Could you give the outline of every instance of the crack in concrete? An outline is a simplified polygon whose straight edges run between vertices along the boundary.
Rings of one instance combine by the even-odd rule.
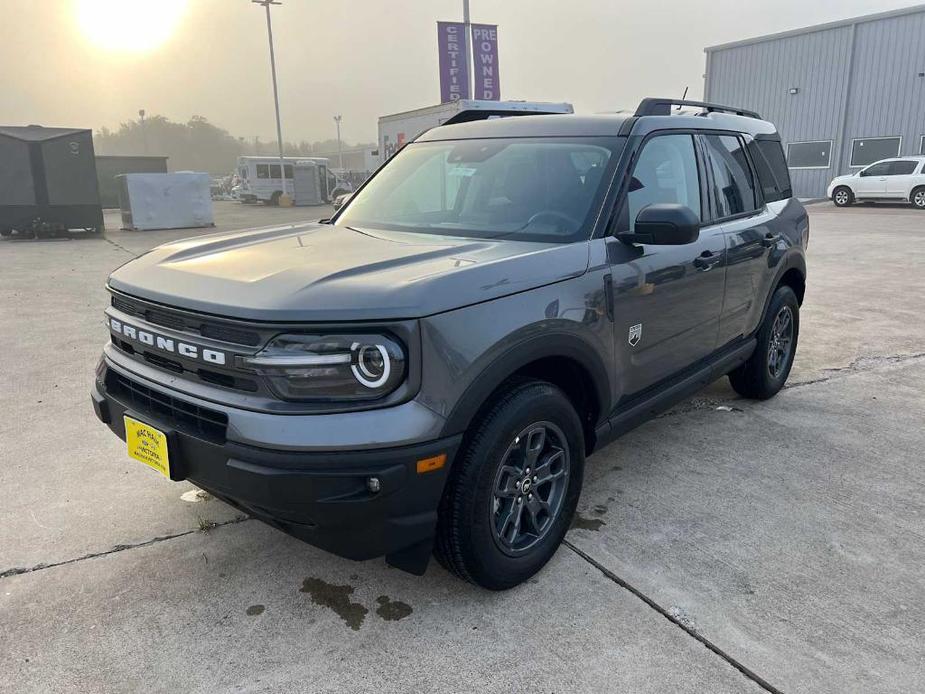
[[[916,361],[925,359],[925,352],[909,354],[863,356],[854,360],[846,366],[823,369],[823,373],[830,374],[813,379],[785,384],[784,389],[795,388],[827,382],[838,377],[871,371],[879,367]]]
[[[110,239],[104,235],[101,239],[112,245],[118,249],[130,255],[134,258],[136,258],[140,255],[128,249],[116,242]]]
[[[149,546],[158,543],[205,531],[197,528],[177,533],[160,536],[141,542],[116,545],[108,550],[89,553],[79,557],[52,563],[40,563],[31,567],[14,567],[0,572],[0,579],[21,575],[80,562],[85,560],[97,558],[128,550]],[[208,528],[211,529],[240,523],[251,519],[246,516],[227,521],[216,523]]]
[[[579,557],[602,573],[607,578],[639,599],[652,609],[721,658],[747,678],[771,694],[784,694],[781,690],[770,683],[734,657],[723,650],[698,631],[687,617],[677,612],[677,608],[670,610],[663,607],[654,600],[633,586],[569,541],[564,539],[561,543]]]

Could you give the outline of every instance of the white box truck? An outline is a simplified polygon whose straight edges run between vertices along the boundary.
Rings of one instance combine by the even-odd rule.
[[[568,103],[513,101],[458,100],[431,106],[380,117],[378,123],[378,139],[380,163],[383,163],[402,147],[423,132],[437,126],[449,123],[500,117],[524,115],[573,113],[573,106]]]

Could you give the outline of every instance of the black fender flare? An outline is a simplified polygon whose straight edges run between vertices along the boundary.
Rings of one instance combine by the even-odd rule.
[[[796,249],[791,249],[779,264],[771,284],[771,288],[766,297],[757,330],[764,321],[774,293],[779,285],[784,275],[790,270],[795,269],[799,271],[805,284],[806,276],[806,265],[805,256]]]
[[[507,349],[490,363],[467,388],[452,409],[444,426],[443,435],[462,433],[467,429],[485,402],[500,385],[523,367],[544,358],[566,358],[576,363],[590,375],[599,407],[597,424],[610,413],[611,401],[610,371],[605,365],[598,350],[581,337],[571,332],[552,332],[544,331],[518,342]]]

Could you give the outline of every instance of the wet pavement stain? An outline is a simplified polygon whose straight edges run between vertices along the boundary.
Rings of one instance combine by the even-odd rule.
[[[249,606],[246,610],[246,614],[249,616],[257,616],[261,614],[265,611],[264,605],[258,604]]]
[[[597,504],[592,510],[593,515],[605,515],[608,510],[607,506],[601,504]]]
[[[348,585],[334,585],[317,578],[309,577],[304,580],[300,592],[310,594],[313,603],[329,608],[342,618],[351,629],[358,631],[369,610],[360,603],[352,602],[349,596],[354,593],[355,587]]]
[[[392,601],[387,596],[383,595],[376,598],[379,605],[375,612],[382,618],[387,621],[398,621],[410,615],[413,610],[411,606],[401,601]]]
[[[602,526],[606,524],[602,519],[591,519],[583,517],[581,514],[576,512],[573,520],[570,529],[580,529],[594,531],[598,531]]]

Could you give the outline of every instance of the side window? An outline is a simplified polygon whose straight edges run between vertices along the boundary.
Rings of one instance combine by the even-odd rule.
[[[256,174],[258,179],[265,179],[269,178],[269,166],[265,164],[256,164]]]
[[[697,163],[692,135],[660,135],[651,139],[644,145],[633,171],[626,202],[621,213],[620,224],[621,230],[634,230],[636,217],[641,209],[654,203],[677,203],[687,206],[701,217],[701,193]]]
[[[270,167],[270,178],[277,179],[281,177],[280,164],[271,164]]]
[[[788,165],[784,155],[781,143],[774,140],[754,140],[746,137],[746,147],[755,166],[759,184],[766,202],[771,202],[788,199],[792,196]]]
[[[708,153],[713,179],[711,194],[718,219],[757,210],[757,199],[752,176],[741,140],[735,136],[708,135],[704,137]]]
[[[868,167],[860,172],[861,177],[884,176],[888,175],[890,172],[891,162],[879,162]]]
[[[889,175],[909,175],[913,173],[917,166],[917,162],[908,160],[898,160],[890,163]]]
[[[285,173],[285,177],[288,179],[292,179],[293,177],[293,166],[290,164],[285,164],[284,169]]]

